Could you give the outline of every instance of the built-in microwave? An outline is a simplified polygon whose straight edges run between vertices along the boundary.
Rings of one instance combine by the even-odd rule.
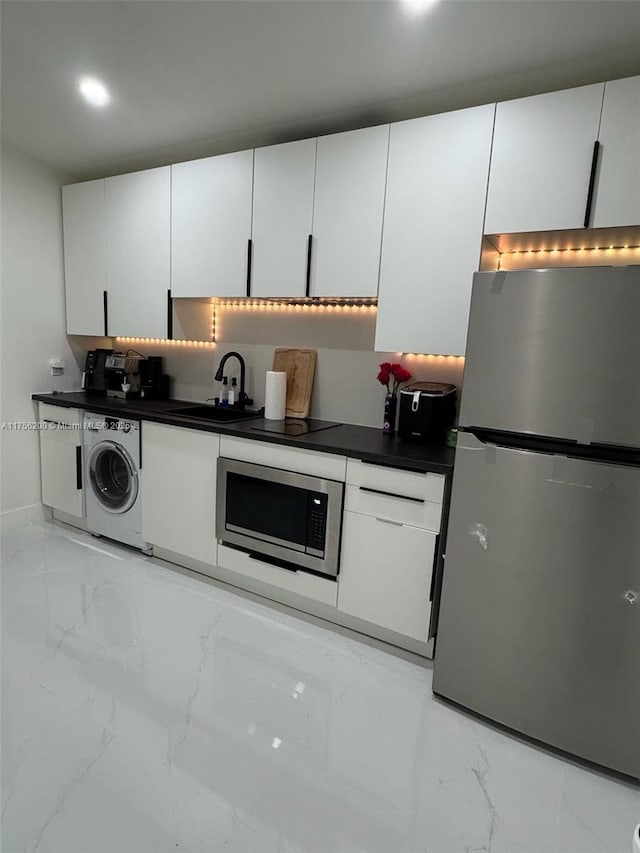
[[[220,458],[218,462],[216,524],[216,534],[219,541],[241,548],[247,552],[265,557],[287,568],[303,569],[334,577],[338,575],[344,483],[227,458]]]

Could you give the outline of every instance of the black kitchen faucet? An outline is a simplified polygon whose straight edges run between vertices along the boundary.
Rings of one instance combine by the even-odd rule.
[[[231,357],[235,357],[238,361],[240,366],[240,387],[238,399],[236,406],[241,409],[244,409],[246,405],[251,405],[254,401],[249,398],[245,391],[245,379],[246,367],[245,362],[241,354],[235,351],[230,351],[224,355],[214,376],[214,381],[218,382],[222,381],[224,368],[227,362]]]

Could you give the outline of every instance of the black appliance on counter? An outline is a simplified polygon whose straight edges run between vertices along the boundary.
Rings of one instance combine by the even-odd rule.
[[[106,376],[107,396],[122,399],[140,399],[140,394],[138,380],[138,363],[143,357],[132,356],[119,352],[114,352],[106,358]]]
[[[127,353],[112,352],[106,359],[106,395],[122,399],[169,399],[169,376],[162,372],[162,356],[144,356],[130,349]]]
[[[161,356],[149,356],[138,362],[138,379],[140,394],[141,398],[154,400],[161,399],[168,399],[170,390],[169,381],[169,375],[163,373],[163,360]]]
[[[107,357],[111,355],[114,350],[105,348],[96,349],[88,351],[86,358],[85,367],[83,375],[83,388],[87,394],[105,396],[107,389],[106,362]]]
[[[401,439],[433,445],[445,445],[447,430],[452,426],[456,411],[456,386],[448,383],[426,382],[415,382],[400,391],[398,434]]]

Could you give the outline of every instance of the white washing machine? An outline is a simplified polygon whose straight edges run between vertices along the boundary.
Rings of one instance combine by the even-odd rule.
[[[146,553],[151,553],[148,544],[142,539],[142,522],[140,468],[140,422],[93,413],[85,413],[83,421],[84,476],[87,526],[91,533],[142,549]]]

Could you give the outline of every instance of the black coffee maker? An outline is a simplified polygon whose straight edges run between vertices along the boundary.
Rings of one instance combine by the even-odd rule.
[[[145,399],[169,399],[169,376],[163,373],[162,356],[149,356],[138,361],[138,376],[140,396]]]
[[[87,394],[98,396],[105,396],[107,391],[106,360],[108,356],[112,354],[112,349],[103,348],[88,351],[86,358],[85,367],[83,375],[83,388]]]

